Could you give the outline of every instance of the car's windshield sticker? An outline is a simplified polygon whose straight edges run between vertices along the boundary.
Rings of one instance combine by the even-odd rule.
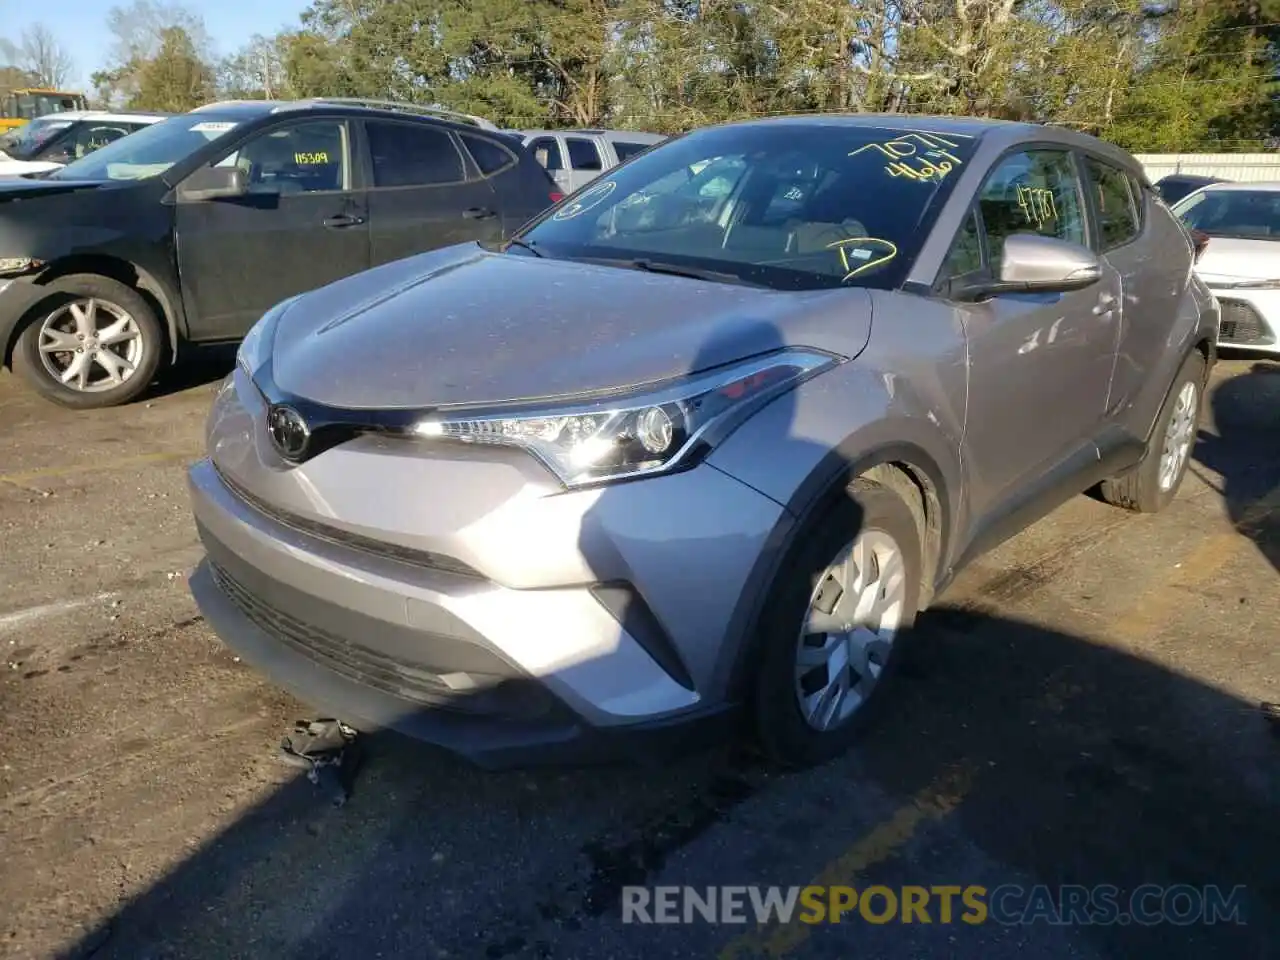
[[[842,279],[842,283],[854,277],[888,263],[898,254],[898,247],[890,241],[871,237],[858,237],[835,241],[827,246],[837,251],[846,274]]]
[[[190,129],[191,132],[208,133],[224,133],[234,128],[238,124],[230,121],[205,121],[194,124]]]
[[[592,187],[586,191],[575,201],[553,215],[553,220],[561,221],[574,218],[594,208],[604,201],[616,188],[616,182],[608,181]]]
[[[883,168],[888,175],[894,177],[904,176],[910,179],[925,182],[939,182],[954,169],[963,165],[963,161],[946,149],[960,146],[955,141],[936,134],[914,131],[905,131],[895,139],[867,144],[849,153],[851,157],[870,150],[875,150],[890,160]]]
[[[1054,195],[1050,189],[1019,186],[1017,190],[1018,205],[1022,212],[1027,223],[1042,227],[1048,222],[1058,218]]]

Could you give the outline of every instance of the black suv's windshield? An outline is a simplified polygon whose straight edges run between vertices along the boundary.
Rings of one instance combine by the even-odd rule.
[[[48,179],[60,180],[117,181],[142,179],[161,175],[172,166],[237,127],[238,121],[197,113],[183,115],[153,124],[97,150],[51,174]]]
[[[75,125],[77,121],[69,118],[50,117],[33,120],[0,139],[0,149],[13,160],[27,160],[51,143],[57,137]]]
[[[661,145],[587,187],[521,235],[521,240],[546,257],[608,261],[644,269],[665,265],[715,272],[782,291],[859,285],[889,288],[900,283],[923,238],[922,221],[933,215],[932,202],[949,189],[972,154],[975,138],[912,126],[868,127],[814,123],[709,128]]]
[[[1280,240],[1280,191],[1237,189],[1207,190],[1193,194],[1173,206],[1172,210],[1186,226],[1209,236]]]

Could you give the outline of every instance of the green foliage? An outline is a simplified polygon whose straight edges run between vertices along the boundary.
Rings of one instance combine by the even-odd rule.
[[[1256,150],[1278,130],[1276,87],[1280,0],[313,0],[297,27],[273,37],[259,37],[212,67],[198,15],[160,0],[133,0],[133,6],[112,11],[113,62],[93,79],[101,92],[119,102],[176,107],[213,95],[236,97],[358,96],[444,104],[517,128],[605,125],[669,132],[742,117],[816,111],[874,111],[967,114],[1067,124],[1141,151]]]

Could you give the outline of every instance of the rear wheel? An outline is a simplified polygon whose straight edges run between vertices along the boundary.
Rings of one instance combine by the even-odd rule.
[[[1153,513],[1165,508],[1175,497],[1187,470],[1196,438],[1205,382],[1205,365],[1203,357],[1194,351],[1180,370],[1158,418],[1142,461],[1128,474],[1102,482],[1100,493],[1106,502],[1138,512]]]
[[[137,290],[107,277],[87,274],[62,277],[47,285],[49,294],[21,335],[14,351],[14,370],[47,399],[77,409],[109,407],[129,401],[144,391],[153,378],[160,362],[163,338],[154,310]]]
[[[762,653],[756,677],[753,703],[758,740],[768,757],[786,765],[805,766],[826,761],[845,751],[876,712],[903,657],[902,633],[911,626],[918,605],[921,576],[921,525],[911,505],[889,488],[861,478],[848,488],[847,495],[808,524],[771,593],[760,639]]]

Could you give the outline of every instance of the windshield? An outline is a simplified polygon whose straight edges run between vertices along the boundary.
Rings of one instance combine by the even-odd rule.
[[[731,275],[741,281],[783,290],[821,289],[849,285],[888,288],[899,285],[926,232],[925,222],[973,153],[974,138],[955,134],[943,135],[914,127],[855,127],[813,124],[707,128],[658,146],[571,197],[519,237],[541,255],[559,258],[659,263]]]
[[[159,176],[175,164],[235,128],[237,122],[189,114],[156,123],[112,143],[69,164],[48,178],[56,180],[124,181]]]
[[[1172,210],[1186,226],[1209,236],[1262,239],[1280,239],[1280,191],[1246,190],[1206,190],[1192,195],[1173,206]]]
[[[76,121],[69,119],[49,117],[34,120],[0,138],[0,149],[12,159],[25,160],[32,157],[62,133],[73,126]]]

